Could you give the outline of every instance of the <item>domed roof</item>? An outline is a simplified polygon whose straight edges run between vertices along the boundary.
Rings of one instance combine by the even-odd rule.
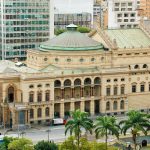
[[[48,41],[41,44],[40,46],[40,50],[43,51],[55,50],[62,51],[77,51],[96,50],[104,48],[102,47],[104,46],[100,43],[90,38],[86,35],[77,31],[77,26],[72,24],[68,26],[67,27],[67,32],[65,32]]]

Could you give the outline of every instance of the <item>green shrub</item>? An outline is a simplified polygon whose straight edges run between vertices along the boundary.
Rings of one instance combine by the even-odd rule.
[[[54,33],[55,31],[55,35],[58,35],[63,33],[67,30],[63,29],[55,29]]]
[[[90,32],[90,28],[86,27],[78,27],[78,29],[77,30],[81,33],[89,33]]]
[[[8,145],[14,140],[18,139],[19,138],[7,137],[6,135],[3,139],[3,142],[0,146],[0,150],[7,150],[8,149]]]
[[[58,146],[53,142],[43,141],[41,141],[37,143],[34,147],[35,150],[58,150]]]
[[[8,150],[34,150],[33,144],[32,141],[28,140],[30,139],[20,138],[22,139],[17,139],[12,141],[12,142],[8,144]]]
[[[80,150],[107,150],[105,149],[106,147],[105,143],[97,143],[96,141],[92,142],[90,142],[85,138],[81,138],[80,141]],[[59,150],[77,150],[77,145],[75,137],[71,136],[60,145]],[[117,148],[109,146],[108,149],[109,150],[117,150]]]

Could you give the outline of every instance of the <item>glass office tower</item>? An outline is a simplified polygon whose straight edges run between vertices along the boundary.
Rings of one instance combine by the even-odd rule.
[[[49,18],[50,12],[49,14],[50,9],[49,4],[50,6],[50,0],[0,0],[0,59],[13,59],[18,58],[23,61],[26,57],[26,50],[32,48],[32,49],[38,47],[40,43],[48,40],[49,38]]]

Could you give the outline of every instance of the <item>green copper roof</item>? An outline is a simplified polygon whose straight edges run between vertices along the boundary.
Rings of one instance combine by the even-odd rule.
[[[75,30],[70,30],[68,29],[68,31],[59,35],[52,39],[48,41],[41,44],[40,46],[40,50],[43,51],[55,50],[62,51],[80,51],[95,50],[99,50],[103,48],[103,45],[100,43],[90,38],[86,35],[82,33],[78,32]],[[75,27],[71,25],[66,28],[72,28],[71,29],[76,27],[75,25]]]
[[[112,29],[108,30],[105,30],[106,33],[110,38],[112,40],[116,39],[117,44],[119,48],[125,48],[123,47],[130,48],[134,47],[136,48],[140,48],[141,46],[145,47],[149,47],[150,45],[150,38],[140,29]]]

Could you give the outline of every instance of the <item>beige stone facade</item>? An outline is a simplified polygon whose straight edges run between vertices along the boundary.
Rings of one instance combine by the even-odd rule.
[[[99,36],[97,40],[101,39],[101,43],[108,46],[97,50],[84,50],[76,51],[78,50],[71,51],[53,50],[55,49],[47,50],[40,48],[36,51],[32,50],[28,50],[27,61],[27,66],[18,66],[14,63],[9,61],[2,61],[0,64],[2,68],[0,75],[0,83],[1,119],[5,125],[11,125],[14,127],[20,124],[45,123],[56,117],[66,118],[68,116],[68,112],[78,109],[89,112],[91,116],[95,115],[106,114],[110,115],[123,114],[130,109],[136,109],[144,111],[149,111],[150,107],[150,47],[146,46],[127,48],[128,47],[121,48],[117,46],[119,42],[114,40],[113,42],[108,41],[107,36],[102,36],[102,32],[99,31]],[[149,43],[150,39],[144,32],[144,30],[139,29],[148,41]],[[79,42],[78,44],[84,43],[84,41],[78,41],[74,36],[74,43]],[[66,34],[63,39],[66,40]],[[132,29],[128,29],[128,33]],[[136,44],[137,40],[133,43]],[[70,36],[70,32],[68,36]]]

